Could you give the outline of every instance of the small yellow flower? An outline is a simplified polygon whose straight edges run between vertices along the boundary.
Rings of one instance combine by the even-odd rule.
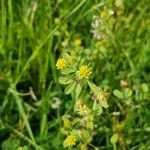
[[[64,60],[66,59],[61,58],[59,59],[58,60],[56,64],[57,69],[60,69],[61,70],[65,68],[67,64],[68,63]]]
[[[77,112],[80,116],[84,116],[89,114],[90,113],[90,109],[80,100],[76,102],[75,108]]]
[[[71,124],[71,123],[69,119],[65,117],[64,119],[63,117],[63,124],[64,128],[70,128]]]
[[[124,126],[121,122],[120,124],[116,124],[115,126],[115,130],[118,132],[121,132],[123,130]]]
[[[79,75],[81,78],[85,78],[88,79],[92,72],[91,73],[91,68],[90,68],[86,65],[82,65],[79,69],[78,71]]]
[[[107,20],[108,19],[110,15],[108,11],[106,10],[105,10],[101,12],[101,18]]]
[[[101,89],[97,95],[97,98],[100,102],[102,100],[107,101],[109,96],[109,93],[104,90],[103,92]]]
[[[76,38],[74,41],[74,45],[77,46],[81,45],[81,39],[80,38]]]
[[[64,147],[71,147],[75,145],[76,143],[76,139],[74,135],[68,135],[64,142]]]
[[[124,80],[122,80],[120,81],[120,85],[123,89],[124,88],[128,87],[128,82]]]
[[[61,22],[60,18],[55,18],[54,21],[56,25],[62,24],[61,23]]]

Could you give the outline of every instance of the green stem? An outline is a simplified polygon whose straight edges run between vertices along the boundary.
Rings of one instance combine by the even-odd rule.
[[[47,131],[47,113],[43,113],[42,116],[42,118],[40,124],[40,137],[41,141],[45,136]]]
[[[113,150],[117,150],[116,143],[114,143],[113,146]]]
[[[6,16],[7,16],[5,4],[4,1],[6,0],[2,0],[1,3],[1,33],[2,45],[7,41],[5,41],[6,27]]]
[[[17,105],[19,112],[20,116],[22,117],[24,121],[29,135],[34,143],[35,143],[35,141],[30,125],[28,119],[26,115],[22,104],[22,100],[19,96],[14,87],[13,85],[9,90],[10,94],[11,92],[12,94],[15,99],[15,101]]]
[[[10,125],[6,123],[4,123],[0,118],[0,123],[8,129],[19,137],[23,139],[23,140],[27,142],[31,145],[37,150],[45,150],[43,148],[38,145],[29,138],[14,128]]]
[[[67,22],[72,15],[87,1],[85,0],[84,0],[80,2],[79,5],[76,6],[68,15],[61,24],[56,26],[53,30],[51,30],[40,45],[36,47],[32,54],[27,61],[22,70],[20,74],[16,79],[15,81],[15,85],[16,85],[22,76],[29,67],[32,61],[37,57],[40,52],[40,50],[46,43],[57,30],[66,22]]]
[[[45,94],[45,98],[44,96],[43,99],[40,101],[42,102],[41,109],[41,114],[40,129],[40,136],[39,136],[41,140],[44,138],[47,132],[48,126],[47,116],[49,112],[49,100],[51,96],[51,91],[50,93],[51,89],[51,84],[50,84]]]
[[[8,0],[8,12],[9,18],[9,22],[8,35],[9,33],[8,39],[8,43],[11,44],[13,43],[13,37],[12,36],[13,32],[12,28],[13,30],[13,13],[12,0]]]

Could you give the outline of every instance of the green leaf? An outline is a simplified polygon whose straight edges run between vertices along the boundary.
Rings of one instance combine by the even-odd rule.
[[[110,140],[112,144],[113,144],[117,143],[118,139],[118,134],[116,133],[114,134],[113,134]]]
[[[79,65],[80,66],[84,64],[85,63],[85,59],[81,59]]]
[[[132,90],[131,90],[128,88],[127,87],[124,91],[125,100],[126,99],[127,99],[131,97],[132,95]]]
[[[121,91],[118,90],[114,90],[113,93],[117,98],[122,99],[123,99],[123,93],[122,95]]]
[[[74,89],[76,84],[77,83],[73,82],[71,83],[66,87],[64,92],[66,93],[64,94],[70,94]]]
[[[64,52],[62,55],[62,56],[65,60],[69,60],[70,56],[68,53]]]
[[[97,106],[97,101],[94,101],[93,106],[93,110],[96,110]]]
[[[106,100],[100,100],[101,105],[105,108],[109,108],[107,107],[109,106]]]
[[[148,86],[147,84],[143,83],[141,86],[143,92],[148,92],[149,91]]]
[[[95,112],[97,116],[102,114],[103,109],[102,108],[101,104],[99,103],[96,102],[98,101],[94,101],[93,108],[94,113]]]
[[[77,84],[75,92],[75,96],[77,100],[80,94],[82,89],[81,84]]]
[[[10,138],[6,140],[2,143],[2,149],[5,150],[16,150],[20,143],[20,141],[14,138]]]
[[[77,70],[74,68],[66,68],[64,69],[60,72],[64,75],[72,73],[73,73]]]
[[[28,146],[26,144],[23,148],[23,150],[29,150]]]
[[[69,77],[60,77],[59,79],[59,83],[64,84],[70,84],[72,82],[74,82],[72,81],[74,80]]]
[[[89,86],[92,91],[96,94],[99,92],[99,88],[93,83],[91,83],[88,79],[87,81]]]

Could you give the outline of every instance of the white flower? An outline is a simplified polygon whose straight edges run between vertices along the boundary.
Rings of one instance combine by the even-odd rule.
[[[52,99],[51,108],[56,109],[60,107],[61,103],[60,99],[56,97],[55,97]]]

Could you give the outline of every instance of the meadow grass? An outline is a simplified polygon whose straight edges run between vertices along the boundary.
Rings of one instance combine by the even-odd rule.
[[[148,0],[131,0],[123,1],[120,7],[115,6],[115,0],[34,0],[1,0],[0,3],[0,96],[0,144],[2,150],[15,150],[46,149],[50,150],[75,149],[124,149],[129,149],[133,150],[137,149],[144,150],[150,149],[150,119],[149,115],[150,99],[149,87],[150,83],[150,76],[149,72],[150,64],[150,6]],[[82,92],[77,94],[83,94],[82,97],[89,99],[89,95],[85,94],[93,84],[108,90],[110,97],[107,102],[109,107],[102,112],[99,116],[96,116],[95,129],[96,134],[90,135],[94,138],[85,146],[81,146],[84,142],[69,148],[63,147],[63,143],[66,137],[60,132],[63,127],[62,118],[66,113],[76,117],[74,110],[75,102],[75,97],[73,90],[66,95],[65,86],[59,83],[60,71],[56,68],[57,59],[66,51],[67,53],[76,50],[79,58],[88,61],[90,65],[92,73],[92,85],[88,82],[89,88],[85,84]],[[93,16],[100,16],[103,10],[107,10],[110,9],[114,11],[113,17],[104,25],[108,38],[100,40],[94,38],[91,32],[92,28]],[[128,100],[121,98],[121,94],[130,91],[133,95]],[[52,104],[56,98],[60,103],[57,109],[52,108]],[[128,86],[129,91],[124,91],[123,85],[120,86],[120,81]],[[115,133],[120,136],[118,140],[112,142],[112,137],[115,137]],[[112,115],[119,112],[122,115]],[[123,123],[123,129],[118,129]],[[87,105],[92,106],[91,101]],[[108,16],[104,16],[104,20]]]

